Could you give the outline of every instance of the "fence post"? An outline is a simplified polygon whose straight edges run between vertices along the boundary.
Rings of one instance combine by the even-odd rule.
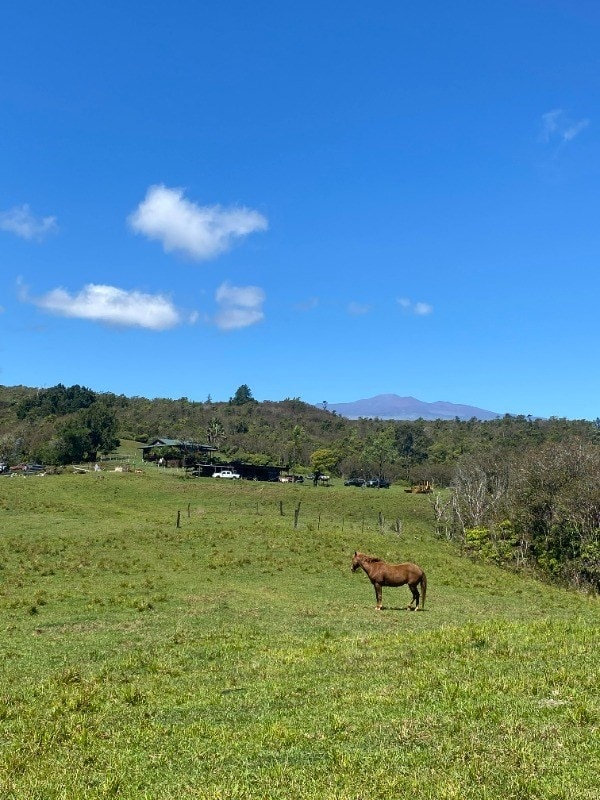
[[[178,509],[177,516],[176,528],[180,528],[180,519],[181,513]]]

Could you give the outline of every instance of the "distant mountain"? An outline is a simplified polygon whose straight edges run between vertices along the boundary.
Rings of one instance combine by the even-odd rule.
[[[475,418],[479,420],[490,420],[500,418],[502,414],[470,406],[443,401],[438,401],[430,403],[421,401],[413,397],[401,397],[395,394],[383,394],[371,398],[343,403],[332,403],[327,405],[327,409],[349,419],[358,419],[358,417],[403,420],[415,420],[421,418],[427,420],[451,420],[457,418],[464,420]]]

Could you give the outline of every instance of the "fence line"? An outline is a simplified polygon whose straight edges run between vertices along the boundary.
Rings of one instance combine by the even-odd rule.
[[[387,519],[382,511],[374,512],[371,518],[362,511],[356,515],[346,512],[328,515],[321,510],[307,511],[302,505],[300,500],[289,513],[290,525],[295,529],[308,529],[312,527],[319,531],[322,527],[344,531],[347,523],[350,527],[360,527],[362,533],[370,529],[383,533],[388,530],[402,535],[402,519],[398,516]],[[281,518],[287,516],[283,500],[262,504],[258,501],[248,504],[238,504],[230,500],[226,508],[212,508],[209,513],[216,516],[229,514],[233,511],[246,516],[259,516],[270,517],[281,522]],[[183,513],[178,509],[176,526],[181,527]],[[192,512],[192,503],[187,503],[187,518],[191,520]]]

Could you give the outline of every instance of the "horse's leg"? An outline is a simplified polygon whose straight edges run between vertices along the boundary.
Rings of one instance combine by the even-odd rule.
[[[380,583],[374,582],[374,586],[376,597],[376,610],[381,611],[382,609],[382,587]]]
[[[420,599],[420,595],[416,584],[414,585],[408,584],[411,591],[413,598],[408,608],[412,610],[418,610],[419,606]],[[414,602],[414,607],[413,605]]]

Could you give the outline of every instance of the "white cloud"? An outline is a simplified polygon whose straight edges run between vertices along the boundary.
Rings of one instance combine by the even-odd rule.
[[[430,304],[422,302],[416,302],[414,306],[414,313],[420,316],[429,314],[433,312],[433,308]]]
[[[37,218],[32,214],[28,205],[24,204],[0,213],[0,230],[15,234],[21,238],[28,240],[40,240],[58,229],[56,217],[52,216]]]
[[[577,122],[571,124],[562,132],[563,140],[566,141],[570,141],[574,138],[589,125],[589,120],[584,119]]]
[[[564,144],[571,141],[579,135],[591,122],[587,119],[574,120],[562,109],[555,109],[542,115],[542,123],[541,140],[546,143],[557,143]]]
[[[159,331],[174,327],[182,322],[181,316],[169,299],[162,295],[151,295],[136,291],[126,291],[112,286],[88,284],[78,294],[72,295],[62,288],[58,288],[33,301],[37,306],[54,313],[67,317],[85,319],[119,326],[138,327]]]
[[[154,185],[149,188],[145,198],[127,220],[134,231],[161,242],[166,252],[180,251],[196,260],[210,259],[228,250],[235,241],[254,232],[267,230],[268,224],[267,219],[257,211],[243,207],[200,206],[184,198],[182,189],[167,187],[163,185]]]
[[[263,305],[265,301],[265,293],[261,288],[253,286],[237,287],[225,282],[217,289],[216,300],[220,308],[214,320],[217,326],[223,330],[232,330],[247,327],[262,321],[264,318]]]
[[[431,314],[433,311],[433,306],[427,303],[419,301],[414,303],[410,300],[406,298],[399,298],[397,302],[405,312],[420,316],[425,316]]]

